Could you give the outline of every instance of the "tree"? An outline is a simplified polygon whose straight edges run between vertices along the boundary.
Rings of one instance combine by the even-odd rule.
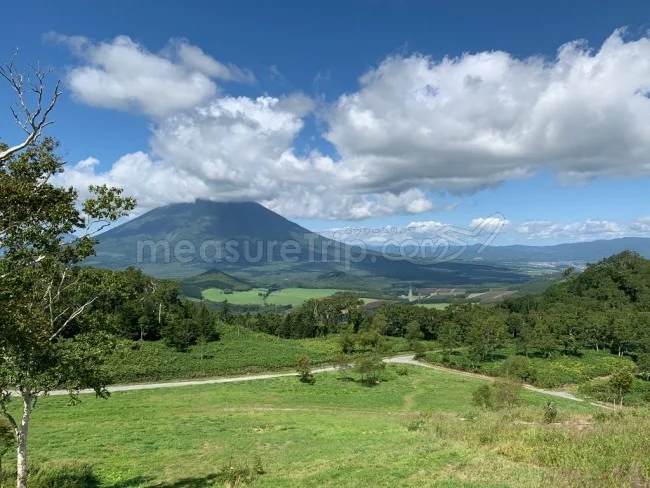
[[[623,365],[614,371],[608,380],[608,384],[614,396],[614,402],[615,404],[617,399],[622,408],[624,395],[630,392],[634,384],[635,377],[634,372],[634,367],[627,365]]]
[[[372,355],[368,355],[361,358],[355,363],[354,370],[359,376],[362,384],[369,386],[373,386],[378,383],[381,377],[381,374],[385,368],[385,364],[379,356]]]
[[[0,150],[4,154],[0,168],[0,245],[3,252],[0,262],[0,412],[12,426],[17,441],[17,487],[27,487],[27,453],[30,418],[38,396],[56,388],[67,389],[73,398],[80,388],[93,388],[99,397],[107,397],[106,379],[100,367],[104,359],[114,346],[110,326],[100,315],[92,315],[86,320],[80,320],[110,284],[98,288],[83,279],[84,274],[76,265],[94,253],[93,235],[134,208],[136,201],[122,196],[121,190],[104,186],[89,187],[92,197],[78,207],[78,195],[76,189],[56,187],[49,182],[52,175],[63,172],[64,162],[55,154],[59,143],[47,137],[19,151],[13,151],[4,144]],[[22,399],[22,416],[17,420],[7,408],[14,395]],[[71,242],[65,242],[64,236],[81,235]],[[38,137],[44,125],[35,128]]]
[[[48,96],[46,80],[49,73],[36,66],[31,68],[31,73],[26,76],[16,68],[15,62],[18,53],[16,52],[9,63],[0,68],[0,76],[8,82],[17,99],[16,105],[17,109],[11,109],[15,121],[26,135],[23,141],[10,147],[6,146],[0,148],[0,169],[11,158],[23,150],[35,144],[42,135],[45,128],[55,122],[49,118],[61,94],[59,89],[60,81],[56,82],[52,94]],[[36,105],[30,108],[29,95],[33,95]],[[49,104],[45,101],[49,97]]]
[[[296,368],[299,375],[299,380],[304,383],[311,384],[315,384],[315,377],[312,373],[310,359],[306,356],[298,356],[296,360],[297,368]]]
[[[501,317],[493,314],[485,314],[476,317],[469,329],[467,338],[471,356],[479,361],[483,361],[489,358],[490,356],[497,348],[502,346],[507,336],[507,332],[505,324]]]
[[[219,339],[219,334],[217,330],[216,316],[203,304],[199,309],[196,318],[196,330],[197,342],[200,348],[200,353],[201,359],[203,359],[205,346],[208,342],[214,341]]]
[[[416,321],[412,321],[407,324],[404,338],[405,337],[409,342],[410,347],[413,348],[413,345],[417,343],[424,338],[424,334],[421,330],[420,323]]]
[[[638,375],[645,379],[646,381],[650,381],[650,354],[644,353],[646,354],[640,354],[637,358],[636,362],[638,370]]]

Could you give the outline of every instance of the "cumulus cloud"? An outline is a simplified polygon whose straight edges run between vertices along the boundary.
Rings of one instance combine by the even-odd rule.
[[[73,93],[78,99],[92,106],[124,110],[129,109],[137,110],[157,118],[168,114],[195,107],[214,96],[219,89],[213,80],[218,79],[230,81],[253,81],[255,76],[249,71],[221,63],[205,53],[199,48],[190,44],[185,40],[171,40],[161,53],[153,53],[127,36],[120,36],[108,41],[96,42],[81,36],[66,36],[50,32],[45,38],[68,45],[74,53],[80,57],[84,64],[74,68],[67,74],[67,82]]]
[[[368,191],[385,190],[399,191],[423,183],[432,188],[466,192],[529,176],[542,169],[555,171],[565,181],[583,181],[602,175],[634,176],[650,174],[650,39],[646,37],[625,42],[623,31],[617,31],[595,52],[582,42],[572,42],[560,47],[554,60],[547,60],[537,57],[518,59],[505,52],[482,52],[438,61],[420,54],[390,57],[360,78],[360,90],[340,97],[327,116],[330,126],[326,136],[336,147],[348,166],[359,174],[359,181]]]
[[[204,197],[216,200],[255,200],[287,216],[359,220],[380,215],[415,214],[437,209],[431,195],[438,191],[461,194],[531,176],[542,170],[555,172],[563,182],[584,182],[600,176],[635,177],[650,174],[650,38],[626,39],[624,31],[616,31],[596,50],[579,41],[561,45],[554,59],[517,58],[506,52],[479,52],[436,60],[421,54],[389,57],[359,78],[359,90],[343,95],[317,112],[325,121],[321,136],[334,146],[332,154],[315,150],[305,155],[295,149],[296,139],[303,133],[306,117],[314,111],[314,101],[303,95],[290,93],[283,97],[233,97],[220,93],[215,80],[252,81],[251,72],[219,62],[185,40],[172,41],[161,53],[152,53],[126,36],[97,44],[82,37],[57,37],[79,55],[84,63],[71,71],[67,80],[74,94],[85,103],[100,107],[141,110],[154,120],[150,151],[126,155],[106,171],[97,171],[97,165],[75,167],[69,179],[93,181],[105,179],[125,187],[149,205]],[[522,223],[523,234],[562,233],[559,224]],[[612,235],[618,231],[597,220],[573,231],[583,234],[600,225]],[[139,160],[140,168],[127,167]]]

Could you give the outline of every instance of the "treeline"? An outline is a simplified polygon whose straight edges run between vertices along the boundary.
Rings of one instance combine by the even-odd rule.
[[[203,305],[184,300],[177,281],[156,279],[142,273],[140,269],[130,268],[123,271],[115,271],[83,267],[75,270],[75,287],[66,297],[70,310],[94,298],[84,314],[80,314],[66,330],[65,335],[72,337],[90,323],[102,321],[110,325],[106,330],[119,338],[136,341],[151,341],[164,340],[166,344],[179,350],[185,350],[195,344],[218,340],[219,336],[217,326],[220,321],[231,319],[227,308],[222,307],[218,310],[212,310]]]
[[[576,355],[581,349],[608,350],[617,355],[630,355],[634,357],[650,353],[650,262],[633,252],[625,252],[590,265],[581,274],[568,269],[561,282],[549,286],[542,294],[508,298],[496,305],[484,305],[472,303],[453,303],[444,310],[428,309],[407,304],[383,304],[372,315],[355,296],[341,295],[319,300],[310,300],[287,314],[248,314],[240,318],[248,328],[287,338],[303,338],[343,332],[350,333],[373,330],[383,335],[403,337],[414,330],[416,323],[419,337],[429,340],[436,340],[447,351],[462,347],[468,349],[471,357],[478,361],[486,361],[498,348],[508,345],[516,347],[517,354],[549,356],[561,354]]]

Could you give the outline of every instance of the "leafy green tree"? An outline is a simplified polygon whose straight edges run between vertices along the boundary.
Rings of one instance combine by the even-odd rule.
[[[104,359],[113,347],[111,324],[103,315],[89,314],[84,321],[82,316],[90,311],[103,292],[92,283],[87,283],[77,264],[95,253],[93,235],[134,208],[134,200],[121,196],[121,190],[104,186],[89,187],[92,196],[79,207],[77,190],[58,187],[49,182],[52,175],[63,172],[64,163],[56,154],[58,145],[52,138],[44,139],[4,159],[0,168],[0,240],[3,253],[0,259],[0,411],[9,420],[17,439],[17,487],[25,488],[27,484],[27,463],[28,437],[31,415],[38,396],[54,389],[68,389],[72,395],[81,388],[93,388],[99,396],[106,397],[106,379],[100,367]],[[9,407],[10,400],[16,396],[22,400],[22,415],[16,419]],[[65,236],[81,235],[69,243],[65,242]],[[110,290],[113,284],[106,282],[100,289]]]
[[[531,361],[528,357],[520,356],[510,356],[502,362],[500,367],[501,373],[507,377],[514,378],[518,380],[529,382],[534,381],[536,374],[535,369]]]
[[[507,337],[507,332],[504,321],[501,316],[487,313],[482,316],[477,316],[470,327],[467,339],[470,350],[470,355],[477,360],[482,361],[488,359],[497,348],[503,345]]]
[[[631,391],[635,380],[634,368],[627,365],[621,366],[613,372],[608,381],[608,385],[614,396],[615,402],[618,401],[622,407],[624,396]]]
[[[356,340],[355,339],[355,335],[346,329],[342,331],[338,338],[342,354],[347,354],[353,351],[355,347]]]
[[[307,356],[298,356],[296,360],[297,366],[297,371],[299,375],[299,380],[304,383],[311,384],[315,384],[315,377],[312,371],[310,360]]]
[[[219,339],[219,333],[217,329],[217,323],[216,316],[203,304],[198,310],[196,317],[196,341],[200,348],[200,355],[202,360],[204,356],[205,345],[209,342],[215,341]]]
[[[368,386],[374,386],[380,381],[381,375],[385,368],[385,364],[379,356],[370,354],[359,358],[354,367],[355,372],[359,377],[362,384]]]
[[[650,381],[650,354],[646,353],[640,354],[637,358],[636,363],[638,370],[638,375],[645,379],[646,381]]]
[[[420,323],[414,320],[408,323],[406,327],[405,335],[404,337],[409,341],[410,347],[414,347],[412,346],[424,338],[424,334],[421,329]]]

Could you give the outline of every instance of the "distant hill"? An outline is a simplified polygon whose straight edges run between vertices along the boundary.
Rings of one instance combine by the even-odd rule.
[[[494,263],[530,263],[537,262],[592,263],[627,250],[635,252],[646,258],[650,258],[650,238],[630,237],[543,246],[513,245],[498,246],[491,245],[481,251],[481,245],[478,244],[467,246],[458,257],[458,261],[482,261]],[[438,257],[433,249],[425,247],[422,252],[425,257],[432,258]],[[453,255],[461,251],[461,248],[451,246],[446,251],[446,256]],[[388,247],[387,251],[396,253],[400,250],[396,246]],[[413,250],[413,246],[402,250],[407,253]]]
[[[314,233],[256,203],[249,202],[231,203],[198,200],[193,203],[172,204],[155,209],[98,236],[97,256],[86,261],[87,265],[117,269],[135,266],[152,275],[161,277],[186,278],[213,270],[224,272],[230,277],[262,285],[276,283],[284,287],[288,281],[293,284],[336,281],[357,289],[363,284],[367,288],[384,288],[411,281],[414,286],[430,285],[509,284],[526,282],[528,277],[505,267],[463,262],[438,263],[397,261],[370,249],[361,256],[358,250]]]
[[[252,289],[253,285],[244,280],[240,279],[218,270],[210,270],[197,276],[191,277],[183,280],[183,283],[194,285],[200,287],[201,289],[218,288],[223,290],[226,289],[230,289],[234,291],[246,291]]]
[[[646,258],[650,258],[650,238],[627,237],[605,240],[598,240],[587,242],[569,243],[547,246],[531,246],[521,245],[499,246],[491,246],[485,249],[481,254],[477,254],[478,246],[472,246],[467,250],[463,259],[467,258],[480,257],[487,261],[498,262],[558,262],[562,261],[569,262],[596,262],[600,260],[627,250],[635,252]]]

